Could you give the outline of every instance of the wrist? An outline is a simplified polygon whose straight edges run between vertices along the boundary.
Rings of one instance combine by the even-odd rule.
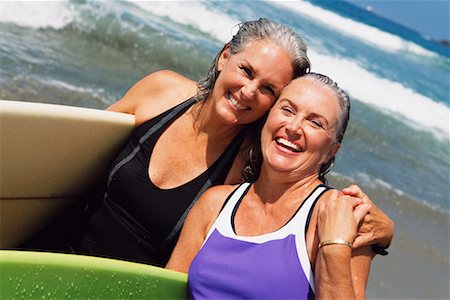
[[[336,245],[340,245],[347,246],[351,248],[352,248],[352,243],[349,242],[344,239],[326,239],[328,240],[324,240],[319,243],[318,248],[321,248],[327,246]]]
[[[352,250],[350,247],[344,245],[334,244],[335,245],[331,245],[324,247],[319,248],[318,250],[323,260],[328,263],[337,262],[341,262],[341,263],[346,261],[350,262]]]
[[[318,250],[326,257],[338,257],[342,258],[347,256],[350,257],[351,255],[352,247],[352,243],[350,243],[342,239],[331,239],[329,240],[325,240],[320,242],[318,246]]]

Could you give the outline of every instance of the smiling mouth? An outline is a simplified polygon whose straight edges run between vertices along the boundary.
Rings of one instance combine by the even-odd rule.
[[[228,98],[229,102],[233,105],[232,106],[239,110],[250,110],[250,108],[240,103],[230,94],[229,93]]]
[[[280,137],[279,137],[275,139],[275,142],[279,145],[289,150],[297,153],[302,152],[302,150],[300,146],[290,141]]]

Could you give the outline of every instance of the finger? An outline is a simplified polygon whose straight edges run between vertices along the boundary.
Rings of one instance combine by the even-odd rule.
[[[357,197],[362,199],[364,203],[368,203],[372,204],[373,203],[371,199],[365,194],[359,186],[355,185],[352,185],[342,190],[342,192],[346,195]]]
[[[343,193],[349,195],[353,195],[353,196],[357,195],[363,191],[356,185],[353,184],[343,189],[342,190]]]
[[[317,211],[319,216],[321,215],[325,208],[325,204],[323,202],[319,202],[317,205]]]
[[[322,222],[323,218],[324,218],[325,210],[325,204],[323,202],[319,202],[317,205],[317,211],[318,221],[319,223]]]
[[[351,208],[354,208],[363,203],[363,200],[357,197],[345,195],[346,196],[339,196],[353,207]]]
[[[366,235],[362,235],[357,237],[356,238],[352,244],[352,248],[356,249],[357,248],[367,245],[371,243],[371,239],[370,237]]]
[[[359,224],[364,218],[368,213],[371,207],[371,205],[369,204],[363,204],[356,206],[356,207],[353,212],[353,215],[357,223]]]

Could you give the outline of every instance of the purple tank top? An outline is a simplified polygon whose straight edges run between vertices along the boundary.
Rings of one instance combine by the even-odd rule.
[[[314,280],[305,242],[305,229],[309,213],[316,201],[328,187],[320,185],[309,195],[289,222],[276,231],[258,236],[236,236],[233,226],[234,215],[240,202],[250,187],[250,183],[244,183],[232,194],[211,228],[201,249],[191,264],[189,271],[189,295],[195,299],[228,299],[232,298],[275,299],[287,299],[291,298],[304,299],[314,298]]]

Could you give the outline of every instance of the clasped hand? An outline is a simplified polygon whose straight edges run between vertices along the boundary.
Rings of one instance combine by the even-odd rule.
[[[377,244],[382,247],[387,247],[390,243],[393,237],[394,229],[394,224],[390,218],[379,209],[363,191],[357,185],[352,185],[339,192],[333,190],[328,203],[320,203],[318,208],[319,216],[319,237],[321,241],[331,239],[343,239],[353,243],[353,248],[357,248],[373,244]]]
[[[336,190],[332,190],[328,201],[323,201],[318,204],[318,233],[320,241],[337,240],[344,240],[350,243],[355,243],[359,226],[359,225],[372,207],[372,205],[368,203],[363,203],[363,199],[343,194]]]

